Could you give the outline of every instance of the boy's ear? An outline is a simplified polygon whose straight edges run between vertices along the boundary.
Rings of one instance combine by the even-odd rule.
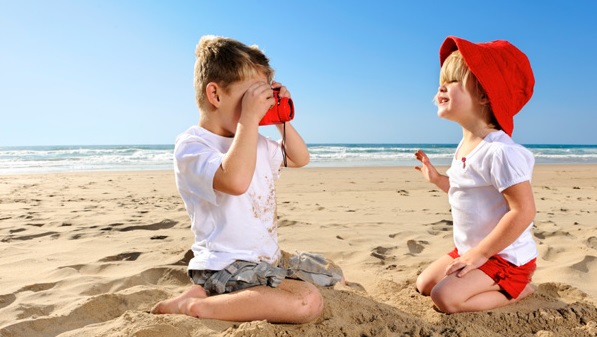
[[[219,91],[221,90],[217,84],[213,82],[211,82],[207,84],[206,89],[206,93],[208,101],[215,107],[219,107],[220,102],[219,95]]]

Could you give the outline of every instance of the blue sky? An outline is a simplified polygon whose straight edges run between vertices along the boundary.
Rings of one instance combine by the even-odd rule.
[[[276,70],[276,79],[291,89],[296,109],[294,124],[308,143],[457,143],[461,135],[459,125],[438,118],[432,98],[438,86],[439,48],[446,36],[453,35],[477,42],[506,39],[524,51],[530,59],[536,78],[535,95],[515,119],[514,140],[526,144],[597,144],[597,112],[595,107],[597,72],[597,1],[325,1],[311,0],[291,2],[227,1],[120,1],[116,0],[60,1],[0,1],[0,146],[35,145],[172,144],[179,133],[198,121],[199,113],[194,102],[193,71],[195,46],[202,35],[209,34],[231,37],[248,44],[257,44],[267,54]],[[272,126],[260,128],[263,134],[279,138]]]

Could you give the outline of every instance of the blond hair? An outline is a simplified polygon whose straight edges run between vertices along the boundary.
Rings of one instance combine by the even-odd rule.
[[[445,59],[441,67],[439,81],[440,86],[453,82],[460,82],[464,89],[468,90],[467,82],[472,81],[472,86],[475,90],[470,94],[477,95],[480,97],[487,97],[486,92],[474,74],[470,70],[459,50],[455,50]],[[485,104],[483,111],[483,117],[491,127],[501,130],[502,129],[494,115],[490,104]],[[433,100],[437,103],[437,93]]]
[[[260,74],[264,74],[269,82],[272,82],[274,71],[269,64],[269,60],[264,54],[256,45],[248,46],[238,41],[229,38],[207,35],[202,37],[197,45],[195,53],[196,59],[194,70],[194,84],[196,95],[196,103],[200,109],[206,106],[207,100],[206,87],[210,82],[214,82],[226,90],[230,84],[250,78]]]
[[[478,90],[480,89],[482,93],[484,92],[482,88],[474,75],[470,70],[461,54],[459,50],[455,50],[445,59],[440,71],[440,76],[439,81],[441,85],[452,82],[460,82],[464,88],[467,88],[467,84],[469,80],[472,80],[475,85],[474,86]]]

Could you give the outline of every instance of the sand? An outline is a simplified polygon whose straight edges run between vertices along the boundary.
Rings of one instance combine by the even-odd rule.
[[[262,321],[242,323],[197,319],[180,315],[151,315],[148,310],[159,301],[180,293],[191,285],[185,273],[192,238],[187,214],[177,193],[171,171],[103,172],[0,176],[0,336],[78,336],[184,337],[189,336],[472,336],[597,336],[597,166],[585,165],[553,166],[537,165],[533,182],[538,210],[535,233],[540,253],[533,283],[537,288],[536,293],[513,305],[486,312],[448,315],[435,311],[429,298],[419,295],[414,288],[415,277],[432,261],[452,248],[450,211],[446,195],[424,181],[418,172],[409,167],[349,168],[307,168],[285,171],[277,185],[280,246],[287,251],[303,250],[321,253],[331,258],[343,268],[349,284],[322,290],[326,305],[322,316],[312,323],[299,325],[273,324]]]

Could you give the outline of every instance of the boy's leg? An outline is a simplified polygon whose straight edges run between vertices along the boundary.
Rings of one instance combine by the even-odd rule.
[[[181,295],[175,298],[158,303],[152,310],[152,313],[179,313],[201,318],[237,321],[265,320],[278,323],[305,323],[318,318],[323,309],[323,300],[319,291],[314,285],[302,281],[286,279],[277,287],[258,286],[225,294],[205,297],[205,293],[201,287],[197,285]]]
[[[515,299],[508,297],[500,290],[500,286],[483,271],[477,269],[471,271],[463,277],[457,277],[455,273],[449,275],[442,280],[435,286],[431,292],[431,296],[433,301],[440,310],[447,313],[470,312],[488,310],[492,309],[513,303],[531,294],[535,290],[528,284],[524,291]]]
[[[151,310],[151,314],[183,314],[187,310],[186,307],[189,302],[195,301],[206,298],[207,294],[203,288],[199,285],[193,285],[190,289],[184,292],[180,295],[160,302],[155,305]]]
[[[417,290],[422,294],[426,296],[430,295],[433,288],[437,284],[446,276],[445,273],[447,267],[453,260],[452,256],[447,255],[443,255],[438,259],[431,264],[417,277],[416,284]]]

